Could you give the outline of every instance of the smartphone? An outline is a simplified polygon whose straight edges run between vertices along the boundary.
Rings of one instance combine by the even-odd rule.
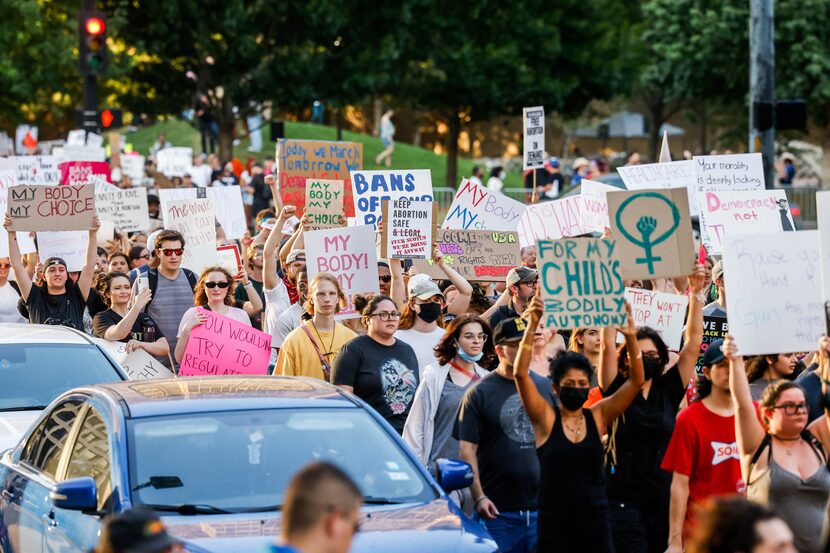
[[[260,225],[262,229],[274,230],[276,223],[277,222],[273,219],[266,219]]]
[[[825,331],[828,336],[830,336],[830,301],[826,301],[824,304],[825,314]]]
[[[137,278],[137,290],[136,295],[140,295],[144,290],[149,289],[149,281],[147,276],[141,276]]]

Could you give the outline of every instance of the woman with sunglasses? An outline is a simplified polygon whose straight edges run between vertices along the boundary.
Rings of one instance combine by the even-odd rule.
[[[181,363],[192,329],[206,321],[207,317],[196,310],[200,307],[232,319],[251,327],[250,318],[244,310],[234,307],[234,290],[235,284],[232,275],[224,267],[214,266],[204,270],[198,280],[194,290],[194,306],[184,313],[179,327],[177,344],[175,348],[175,359],[177,363]]]
[[[150,263],[151,256],[146,246],[137,245],[131,248],[129,255],[131,269],[137,269]]]
[[[26,322],[26,319],[23,317],[18,309],[18,302],[21,296],[19,287],[16,282],[8,280],[11,267],[10,258],[0,258],[0,322],[7,323],[15,323]]]
[[[784,380],[777,380],[766,387],[760,400],[760,421],[753,400],[742,357],[738,353],[738,346],[731,336],[727,336],[721,348],[730,362],[730,389],[736,412],[735,419],[737,443],[741,458],[741,468],[749,500],[774,508],[794,532],[796,548],[803,553],[817,553],[825,549],[828,505],[830,501],[830,471],[827,464],[827,456],[830,451],[830,430],[826,407],[825,415],[808,425],[808,409],[804,392],[797,384]],[[830,340],[824,335],[819,344],[824,379],[828,378],[828,352],[830,348]]]
[[[402,433],[415,393],[419,379],[418,361],[414,351],[410,346],[394,337],[401,317],[393,300],[387,296],[377,295],[371,299],[362,312],[362,317],[367,329],[367,335],[358,337],[345,344],[333,365],[332,383],[354,394],[364,400],[382,416],[398,433]]]

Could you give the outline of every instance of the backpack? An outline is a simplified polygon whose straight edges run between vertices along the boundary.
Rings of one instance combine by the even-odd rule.
[[[148,279],[148,285],[151,292],[151,299],[145,308],[145,312],[155,297],[156,290],[158,285],[158,268],[147,270],[146,275]],[[188,269],[184,268],[179,269],[184,273],[190,285],[191,290],[195,292],[195,288],[198,278],[196,274]]]

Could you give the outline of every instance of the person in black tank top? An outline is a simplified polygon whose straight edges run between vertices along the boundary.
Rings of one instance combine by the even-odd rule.
[[[618,330],[624,334],[628,349],[630,368],[627,382],[614,393],[587,409],[582,407],[588,398],[593,369],[587,358],[575,352],[563,352],[551,361],[551,379],[562,406],[556,408],[545,402],[530,378],[529,368],[535,331],[543,312],[543,303],[538,292],[528,310],[529,320],[514,366],[514,378],[524,407],[533,426],[541,473],[539,503],[538,552],[575,551],[587,553],[613,553],[604,471],[604,453],[600,437],[602,431],[629,406],[644,382],[644,372],[630,306],[626,303],[628,325]],[[604,344],[604,333],[600,363],[607,348],[615,345]]]

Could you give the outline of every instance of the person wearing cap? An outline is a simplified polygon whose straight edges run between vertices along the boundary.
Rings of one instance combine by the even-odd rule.
[[[471,464],[474,474],[471,492],[475,510],[503,553],[532,552],[536,546],[538,497],[540,471],[533,428],[521,401],[514,379],[513,367],[526,326],[525,321],[517,317],[502,320],[492,334],[499,365],[495,370],[482,378],[465,392],[452,436],[460,442],[461,459]],[[554,403],[550,380],[531,372],[529,379],[537,386],[540,396],[550,404]]]
[[[155,194],[148,194],[147,198],[148,208],[148,213],[150,222],[150,226],[147,230],[151,232],[163,228],[163,222],[160,211],[160,202],[159,197]],[[148,246],[150,243],[148,240]]]
[[[660,467],[672,475],[667,551],[680,553],[691,528],[695,508],[710,497],[743,493],[745,488],[741,473],[740,457],[736,440],[735,411],[730,394],[730,364],[724,353],[722,340],[716,340],[710,344],[703,356],[702,376],[697,379],[697,392],[700,399],[692,403],[677,416],[675,429]],[[648,521],[639,521],[647,526]]]
[[[576,185],[580,183],[583,178],[587,178],[589,172],[590,166],[590,162],[586,158],[582,157],[578,157],[573,164],[573,173],[571,179],[571,184]]]
[[[458,294],[450,307],[444,309],[444,296],[437,284],[428,275],[420,274],[410,277],[407,287],[407,302],[401,306],[401,320],[395,337],[410,345],[415,351],[421,371],[436,361],[435,347],[443,337],[443,316],[445,312],[457,316],[466,312],[469,306],[473,290],[468,281],[446,263],[437,244],[433,246],[432,255],[433,266],[437,266],[458,290]]]
[[[26,306],[30,323],[68,326],[83,331],[84,327],[84,314],[93,282],[97,250],[97,234],[100,224],[98,217],[94,216],[89,232],[85,264],[76,282],[71,279],[65,261],[58,257],[47,258],[43,263],[44,278],[41,284],[34,285],[25,267],[19,247],[16,232],[9,231],[12,224],[11,218],[7,214],[3,225],[8,234],[9,258],[16,277],[22,298]]]
[[[555,157],[551,157],[546,164],[545,167],[549,175],[549,182],[552,184],[546,195],[548,199],[553,199],[557,197],[565,187],[565,178],[561,171],[559,159]]]
[[[485,319],[489,319],[491,327],[495,328],[501,320],[517,317],[523,312],[536,292],[538,284],[538,274],[536,270],[523,266],[511,268],[506,277],[506,287],[499,299],[491,308],[482,315]]]
[[[712,268],[712,281],[715,285],[717,289],[717,299],[703,307],[703,316],[727,318],[725,284],[723,264],[722,260],[718,260]]]
[[[149,510],[143,508],[139,508],[110,516],[104,520],[99,540],[93,553],[172,553],[184,550],[180,541],[169,534],[165,526],[157,516]]]

